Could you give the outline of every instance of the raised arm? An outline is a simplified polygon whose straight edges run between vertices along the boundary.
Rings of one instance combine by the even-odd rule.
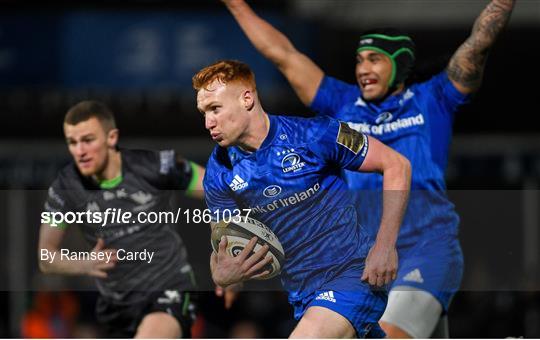
[[[471,34],[467,40],[460,46],[451,59],[447,68],[449,78],[457,89],[464,94],[469,94],[478,90],[481,84],[485,65],[488,53],[499,35],[508,22],[516,0],[492,0],[476,20]]]
[[[244,0],[222,0],[234,17],[246,35],[258,51],[264,56],[274,63],[285,76],[302,102],[306,105],[310,105],[314,98],[325,73],[314,62],[296,49],[288,38],[274,27],[257,15]]]
[[[376,241],[369,253],[362,279],[368,281],[372,285],[381,286],[388,283],[396,277],[398,260],[397,258],[396,245],[398,234],[407,205],[410,190],[411,176],[411,166],[409,161],[402,155],[372,137],[369,137],[369,151],[359,171],[366,172],[380,172],[383,176],[383,211],[379,230],[376,237]]]

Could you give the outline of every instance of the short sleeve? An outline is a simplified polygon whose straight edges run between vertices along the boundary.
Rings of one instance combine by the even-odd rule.
[[[325,116],[336,117],[342,106],[350,100],[356,100],[356,98],[360,96],[360,91],[358,87],[344,82],[331,77],[325,76],[322,81],[318,89],[314,99],[310,106],[310,108],[320,116]]]
[[[469,101],[471,96],[463,94],[457,90],[449,78],[446,71],[442,71],[424,83],[420,84],[420,87],[425,91],[433,96],[434,102],[433,104],[438,106],[440,113],[440,111],[452,114],[457,110],[459,106],[465,104]]]
[[[174,150],[163,150],[156,153],[156,157],[159,163],[159,175],[164,189],[175,190],[187,190],[192,186],[192,182],[197,180],[197,170],[193,163],[177,155]]]
[[[231,216],[225,212],[231,213],[239,207],[231,195],[231,191],[229,187],[223,183],[220,176],[215,174],[211,171],[207,171],[203,183],[206,203],[208,208],[211,212],[213,222],[218,222],[220,216]]]
[[[322,134],[320,140],[312,145],[312,151],[322,156],[325,161],[338,167],[344,169],[356,171],[362,164],[367,154],[369,148],[367,135],[356,131],[343,122],[334,119],[328,118],[328,123],[327,127]]]
[[[53,183],[47,190],[47,196],[44,203],[43,212],[48,213],[46,216],[42,215],[43,217],[41,222],[49,225],[52,220],[50,216],[54,213],[60,213],[64,214],[72,210],[70,203],[69,190],[65,188],[61,179],[57,178]],[[64,228],[68,226],[63,223],[57,226]]]

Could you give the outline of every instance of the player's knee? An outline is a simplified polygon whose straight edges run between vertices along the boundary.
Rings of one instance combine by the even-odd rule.
[[[411,335],[397,326],[391,324],[380,320],[379,324],[386,334],[386,337],[392,339],[408,339],[413,338]]]
[[[308,309],[290,336],[290,338],[354,338],[356,333],[353,327],[347,319],[334,311],[321,307],[316,306],[308,308]]]
[[[154,312],[145,316],[139,325],[134,338],[178,338],[182,337],[182,329],[179,322],[172,316],[164,312]]]
[[[312,318],[308,317],[304,315],[298,324],[288,338],[295,339],[310,338],[314,338],[321,337],[317,321]]]

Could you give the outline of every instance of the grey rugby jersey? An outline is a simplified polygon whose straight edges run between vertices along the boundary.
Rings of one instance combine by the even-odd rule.
[[[108,221],[105,225],[85,223],[76,224],[81,229],[86,240],[93,248],[99,237],[104,239],[106,248],[125,249],[124,256],[130,253],[155,252],[151,260],[130,260],[118,261],[115,267],[108,271],[107,279],[96,279],[99,290],[103,297],[116,303],[127,304],[144,299],[152,291],[175,288],[182,290],[193,289],[191,268],[187,260],[187,254],[183,242],[169,223],[136,223],[136,214],[143,213],[172,211],[170,201],[172,194],[181,194],[180,190],[186,190],[193,176],[191,165],[186,161],[177,161],[174,150],[156,151],[121,149],[122,167],[122,181],[112,188],[104,189],[91,178],[82,176],[73,163],[63,168],[49,189],[44,211],[76,212],[97,211],[104,212],[109,208],[132,213],[132,223],[122,223]]]

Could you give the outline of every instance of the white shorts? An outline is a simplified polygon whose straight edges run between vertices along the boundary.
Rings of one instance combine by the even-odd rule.
[[[413,287],[403,286],[397,286],[392,288],[388,298],[387,306],[383,315],[380,320],[398,327],[414,338],[430,338],[441,317],[443,309],[441,304],[434,296],[427,292]]]

